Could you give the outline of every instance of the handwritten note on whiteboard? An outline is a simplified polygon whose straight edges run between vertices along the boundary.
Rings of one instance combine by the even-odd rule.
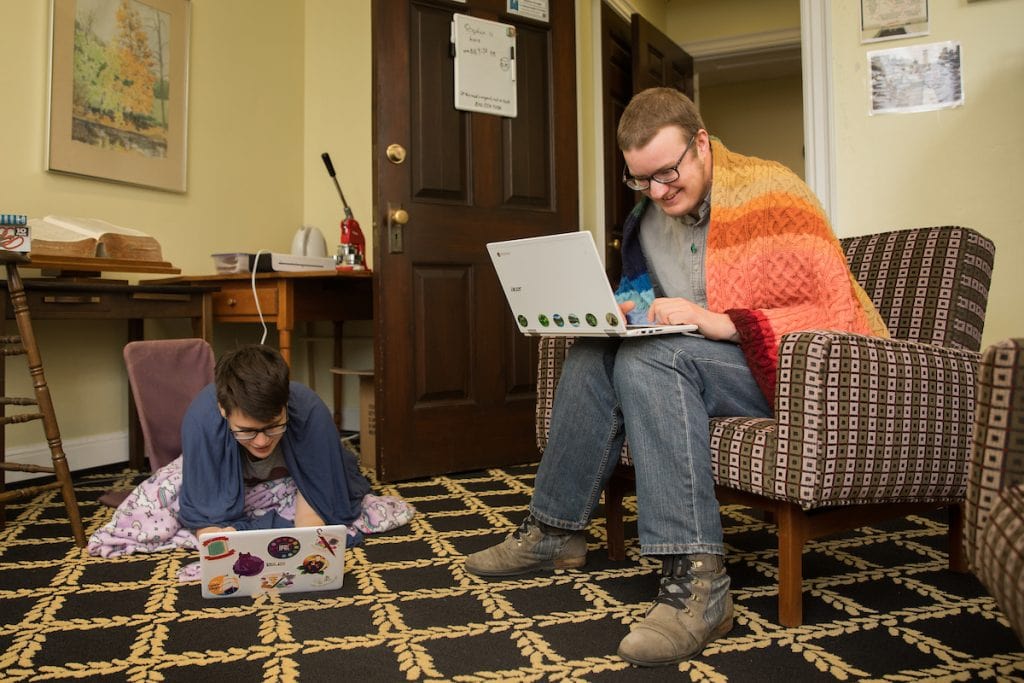
[[[516,35],[514,26],[454,13],[452,27],[452,39],[455,57],[454,74],[454,97],[456,109],[512,117],[517,117],[516,74]]]

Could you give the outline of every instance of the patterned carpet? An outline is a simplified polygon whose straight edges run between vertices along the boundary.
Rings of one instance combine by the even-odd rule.
[[[601,524],[591,525],[589,566],[584,570],[532,575],[516,580],[483,580],[464,573],[463,555],[493,544],[521,519],[531,491],[534,467],[516,467],[378,487],[378,492],[403,496],[421,512],[409,526],[368,540],[348,554],[344,586],[336,592],[209,601],[200,597],[198,583],[178,585],[172,577],[193,555],[180,551],[105,560],[88,556],[71,543],[60,497],[51,492],[7,508],[8,527],[0,532],[0,681],[99,679],[111,681],[249,681],[416,680],[500,681],[519,680],[598,681],[688,679],[692,681],[973,680],[1024,680],[1024,649],[974,577],[950,573],[945,567],[945,524],[937,518],[916,517],[811,544],[805,556],[805,627],[786,629],[775,624],[775,556],[771,528],[745,507],[723,509],[737,617],[735,630],[706,649],[702,657],[669,669],[632,668],[614,655],[618,642],[656,593],[653,562],[640,559],[633,539],[628,560],[617,564],[606,559]],[[82,477],[77,488],[88,533],[102,525],[112,512],[95,501],[113,482],[128,487],[139,478],[129,470]],[[635,503],[627,498],[630,525],[635,524]]]

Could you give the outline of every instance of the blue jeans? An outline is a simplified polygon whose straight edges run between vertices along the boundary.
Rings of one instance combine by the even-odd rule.
[[[665,335],[630,339],[579,339],[568,353],[555,396],[549,440],[538,470],[530,511],[537,520],[558,528],[582,531],[587,525],[618,459],[626,435],[635,468],[641,554],[666,555],[703,553],[724,554],[723,534],[712,474],[709,438],[709,417],[726,416],[768,417],[773,413],[736,344],[683,335]]]

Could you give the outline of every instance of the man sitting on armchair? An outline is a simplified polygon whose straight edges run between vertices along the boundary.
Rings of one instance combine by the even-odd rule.
[[[467,557],[466,570],[481,576],[509,576],[542,569],[583,567],[586,560],[585,530],[628,436],[636,474],[641,554],[662,557],[660,592],[647,614],[621,642],[618,654],[631,663],[648,666],[667,664],[698,655],[709,642],[731,630],[733,614],[709,444],[708,417],[736,415],[770,417],[778,346],[782,335],[799,330],[826,329],[881,336],[889,335],[873,304],[851,275],[843,252],[811,190],[797,176],[780,164],[734,153],[708,134],[692,100],[673,88],[653,88],[637,94],[623,112],[617,138],[626,163],[624,183],[645,195],[623,226],[623,274],[616,295],[629,321],[665,324],[695,323],[702,336],[666,335],[627,339],[579,339],[570,349],[556,393],[549,441],[537,474],[529,515],[502,543]]]

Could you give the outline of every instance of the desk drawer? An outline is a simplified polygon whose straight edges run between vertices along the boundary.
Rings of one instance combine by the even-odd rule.
[[[212,293],[212,306],[215,319],[237,317],[258,316],[257,306],[252,289],[248,286],[236,286],[228,285],[221,287],[221,291]],[[279,308],[276,287],[263,287],[257,286],[256,294],[259,300],[259,307],[265,317],[276,316]]]

